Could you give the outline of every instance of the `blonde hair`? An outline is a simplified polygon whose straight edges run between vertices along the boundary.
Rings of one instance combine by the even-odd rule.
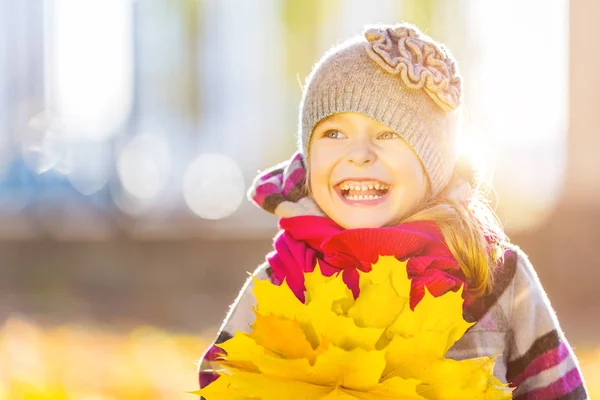
[[[503,262],[503,257],[509,240],[504,231],[497,216],[491,206],[487,195],[492,191],[479,177],[465,175],[458,166],[454,176],[445,190],[439,195],[419,205],[416,210],[399,222],[421,221],[425,220],[436,222],[450,251],[459,264],[467,280],[469,292],[476,296],[480,296],[489,292],[493,285],[493,271],[496,266]]]

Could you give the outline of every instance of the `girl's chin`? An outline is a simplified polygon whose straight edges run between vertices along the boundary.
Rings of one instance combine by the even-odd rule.
[[[391,223],[393,219],[389,212],[375,212],[374,210],[369,212],[365,209],[361,210],[347,210],[339,209],[336,213],[334,220],[341,226],[346,229],[367,228],[379,228],[387,225]]]

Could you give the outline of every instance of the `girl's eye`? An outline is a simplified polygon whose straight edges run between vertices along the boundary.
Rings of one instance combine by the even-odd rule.
[[[394,139],[398,137],[399,137],[397,133],[393,132],[385,132],[381,134],[380,134],[378,138],[380,139],[387,140]]]
[[[340,131],[334,130],[328,130],[324,135],[324,137],[334,139],[340,139],[345,137]]]

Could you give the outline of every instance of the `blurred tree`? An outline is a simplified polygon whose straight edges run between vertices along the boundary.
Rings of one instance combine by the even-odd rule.
[[[324,17],[321,12],[323,2],[319,0],[306,0],[302,1],[292,0],[282,0],[281,13],[283,24],[283,32],[285,39],[285,68],[286,96],[284,100],[286,104],[285,110],[287,125],[294,129],[290,134],[282,134],[281,137],[284,144],[284,149],[278,146],[273,146],[271,154],[267,154],[267,158],[273,162],[279,162],[295,149],[296,143],[294,135],[298,119],[298,108],[302,93],[302,89],[306,77],[310,72],[313,65],[319,57],[319,45],[321,37],[321,28],[324,21]]]
[[[136,116],[151,115],[156,118],[160,115],[176,119],[183,118],[183,123],[195,124],[200,109],[197,80],[198,72],[198,43],[200,39],[199,19],[201,2],[194,0],[177,1],[173,0],[150,0],[135,3],[135,38],[137,95],[136,100]]]

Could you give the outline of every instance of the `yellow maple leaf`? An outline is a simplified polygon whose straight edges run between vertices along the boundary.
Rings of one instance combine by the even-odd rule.
[[[316,356],[315,351],[297,320],[289,320],[278,318],[272,315],[265,316],[257,312],[255,321],[252,327],[253,329],[249,337],[255,340],[256,344],[263,347],[267,351],[287,359],[304,358],[311,360]]]
[[[208,399],[247,400],[251,399],[272,400],[279,400],[283,399],[294,400],[320,399],[329,394],[332,390],[326,387],[311,384],[299,381],[288,380],[262,374],[245,372],[247,371],[236,370],[232,374],[226,373],[222,373],[218,379],[206,387],[193,393],[200,395]]]
[[[351,305],[354,301],[352,293],[344,283],[342,279],[337,275],[333,275],[328,277],[323,275],[321,272],[318,262],[315,269],[312,273],[305,274],[306,303],[315,305],[322,304],[325,308],[329,308],[334,303],[338,301],[345,301]]]
[[[427,368],[431,363],[444,357],[443,344],[439,339],[439,334],[430,332],[423,332],[422,334],[407,338],[400,336],[394,336],[385,348],[386,352],[386,368],[384,372],[384,377],[401,376],[399,377],[421,379],[427,372]]]
[[[255,296],[257,303],[256,309],[264,315],[272,315],[288,319],[296,319],[306,312],[306,309],[302,303],[293,293],[285,281],[279,286],[273,284],[267,280],[260,280],[253,277],[254,287],[253,293]]]
[[[494,366],[494,358],[484,357],[459,361],[448,359],[439,360],[433,363],[428,367],[427,374],[424,375],[424,382],[419,389],[419,393],[430,399],[437,399],[460,400],[472,398],[477,399],[492,398],[503,399],[507,397],[498,397],[505,392],[506,386],[496,379],[492,374]]]
[[[494,358],[487,357],[457,361],[444,358],[446,353],[471,325],[462,319],[462,292],[450,292],[435,299],[426,289],[424,299],[412,311],[409,305],[411,282],[407,275],[406,264],[391,257],[380,257],[369,273],[360,273],[360,294],[356,300],[339,275],[324,277],[318,265],[313,272],[305,274],[305,304],[298,300],[284,281],[280,287],[265,281],[255,280],[254,294],[257,300],[256,319],[249,334],[237,332],[233,338],[220,345],[224,352],[219,379],[197,392],[208,400],[231,399],[289,399],[352,400],[399,399],[410,400],[437,399],[442,400],[471,398],[497,400],[512,398],[510,389],[493,376]]]
[[[354,318],[358,326],[381,328],[388,327],[398,316],[403,309],[408,306],[409,297],[406,291],[407,287],[403,284],[398,282],[393,283],[391,277],[398,274],[392,270],[390,263],[386,258],[380,261],[380,267],[375,269],[368,273],[361,273],[360,288],[360,294],[353,306],[349,308],[348,315]],[[397,269],[405,270],[407,264],[398,262]],[[408,286],[408,293],[410,293],[410,280],[406,279]]]
[[[264,353],[264,349],[258,346],[255,346],[255,342],[244,333],[238,331],[234,337],[235,340],[230,340],[216,346],[224,350],[221,363],[222,363],[224,367],[249,371],[258,371],[258,370],[252,361],[255,357],[262,355]]]
[[[462,288],[456,292],[448,292],[442,296],[436,298],[425,288],[425,294],[423,298],[415,308],[414,315],[419,322],[417,332],[429,331],[434,332],[438,332],[447,338],[446,342],[445,353],[474,323],[467,323],[462,317],[463,304],[462,293]]]
[[[325,277],[321,272],[318,264],[313,272],[305,274],[306,300],[306,307],[305,311],[298,313],[296,318],[302,323],[308,336],[312,338],[312,332],[317,338],[317,343],[321,338],[326,337],[330,343],[344,349],[349,350],[359,347],[367,350],[374,348],[384,329],[380,328],[362,327],[356,324],[354,319],[347,315],[348,309],[354,305],[355,301],[352,293],[344,283],[341,276],[335,276]]]

